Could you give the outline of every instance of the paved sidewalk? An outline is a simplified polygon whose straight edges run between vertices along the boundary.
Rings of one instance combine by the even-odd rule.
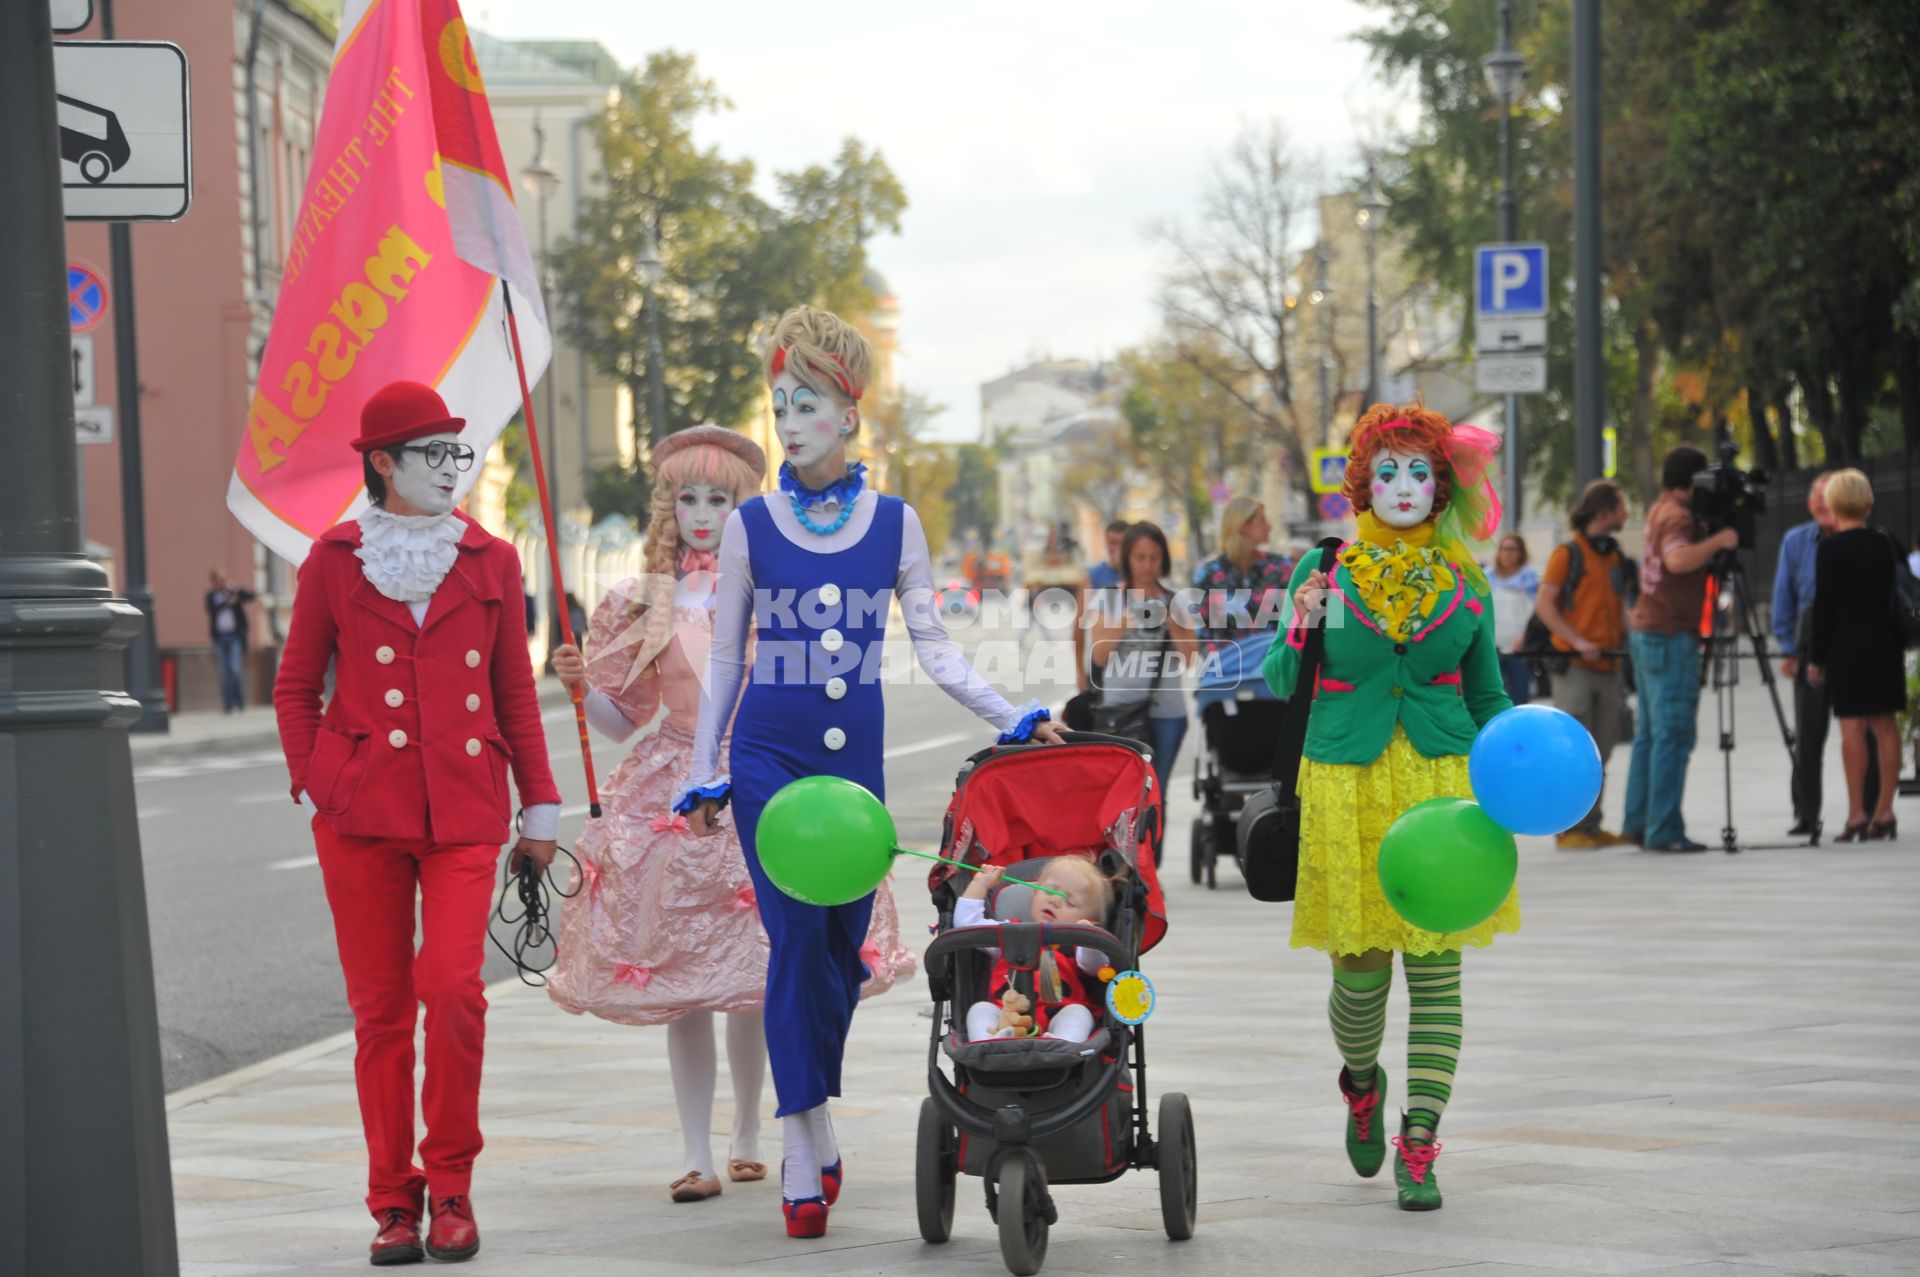
[[[1151,1091],[1187,1091],[1197,1115],[1201,1206],[1197,1237],[1174,1245],[1160,1231],[1155,1175],[1136,1172],[1109,1186],[1062,1188],[1046,1271],[1287,1274],[1752,1273],[1913,1274],[1920,1264],[1920,1018],[1920,849],[1914,842],[1673,857],[1634,852],[1556,853],[1545,840],[1525,840],[1520,864],[1525,930],[1467,959],[1464,1067],[1442,1134],[1446,1209],[1427,1216],[1396,1211],[1390,1173],[1361,1182],[1345,1166],[1321,955],[1285,947],[1288,908],[1252,902],[1228,868],[1216,893],[1168,874],[1172,932],[1147,964],[1163,1000],[1152,1026]],[[1003,1273],[977,1180],[961,1180],[954,1242],[931,1248],[917,1238],[912,1201],[912,1146],[926,1058],[925,984],[917,980],[866,1007],[856,1019],[846,1101],[835,1106],[848,1166],[847,1192],[819,1243],[784,1238],[773,1183],[731,1185],[717,1201],[673,1207],[664,1186],[682,1168],[662,1034],[569,1017],[519,986],[496,992],[490,1022],[485,1151],[474,1190],[487,1248],[464,1272],[567,1277],[728,1273]],[[172,1137],[183,1266],[191,1274],[320,1273],[361,1268],[372,1227],[360,1205],[364,1168],[347,1041],[173,1097]],[[1763,727],[1749,718],[1758,740],[1735,754],[1737,818],[1750,838],[1787,825],[1784,775]],[[1716,838],[1721,816],[1709,711],[1689,809],[1698,836]],[[1395,1085],[1403,1078],[1405,995],[1395,988],[1385,1064]],[[900,897],[911,924],[923,898],[903,882]],[[777,1162],[778,1128],[769,1118],[761,1151]],[[1173,828],[1184,830],[1192,803],[1176,794]],[[715,1129],[729,1127],[724,1078]],[[1920,812],[1902,803],[1913,837]],[[1167,864],[1185,864],[1177,838]]]

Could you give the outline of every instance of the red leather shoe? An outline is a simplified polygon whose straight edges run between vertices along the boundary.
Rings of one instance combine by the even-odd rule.
[[[826,1204],[830,1207],[836,1204],[840,1195],[844,1176],[842,1159],[838,1159],[830,1166],[821,1169],[822,1188]]]
[[[810,1239],[824,1236],[827,1230],[828,1208],[823,1198],[809,1198],[798,1202],[782,1200],[782,1212],[786,1222],[787,1234],[790,1238]]]
[[[376,1267],[421,1262],[423,1258],[418,1216],[415,1212],[395,1207],[382,1211],[378,1217],[380,1228],[370,1248],[370,1263]]]
[[[430,1206],[431,1220],[425,1247],[426,1254],[433,1259],[445,1262],[459,1262],[472,1258],[480,1250],[480,1238],[469,1199],[464,1194],[434,1199]]]

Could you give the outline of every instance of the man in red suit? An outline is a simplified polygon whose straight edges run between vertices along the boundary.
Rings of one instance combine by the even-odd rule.
[[[368,400],[353,447],[363,454],[371,507],[322,534],[304,563],[273,697],[296,800],[308,807],[356,1030],[356,1081],[370,1161],[368,1205],[380,1227],[371,1251],[374,1265],[418,1261],[423,1196],[432,1215],[424,1250],[438,1260],[466,1259],[479,1250],[479,1237],[468,1196],[472,1163],[482,1147],[478,1111],[486,1003],[480,976],[498,854],[510,834],[509,770],[524,808],[512,862],[528,856],[543,869],[554,857],[559,795],[552,779],[523,622],[522,574],[516,551],[453,508],[458,475],[476,461],[437,392],[424,385],[397,381]],[[415,1003],[425,1004],[424,1137],[413,1162]],[[323,712],[322,695],[330,663],[336,688]],[[416,897],[422,934],[415,952]]]

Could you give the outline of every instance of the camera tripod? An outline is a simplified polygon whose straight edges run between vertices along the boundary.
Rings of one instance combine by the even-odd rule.
[[[1734,549],[1718,552],[1708,566],[1717,589],[1702,681],[1710,679],[1715,694],[1718,747],[1722,754],[1725,821],[1721,831],[1723,850],[1731,855],[1742,850],[1734,824],[1731,766],[1735,740],[1735,691],[1738,686],[1739,643],[1743,633],[1750,643],[1771,702],[1789,762],[1793,791],[1798,793],[1797,754],[1794,728],[1783,707],[1768,652],[1765,634],[1752,607],[1745,572]],[[1816,821],[1809,845],[1817,845],[1821,834]],[[1770,848],[1802,845],[1797,843],[1765,844]]]

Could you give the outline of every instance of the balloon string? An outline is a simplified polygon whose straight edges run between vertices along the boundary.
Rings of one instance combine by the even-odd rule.
[[[977,867],[964,862],[921,851],[899,847],[892,848],[895,854],[907,854],[952,865],[977,872]],[[1066,892],[1008,875],[1003,875],[1003,881],[1028,886],[1035,890],[1054,895],[1064,900],[1069,898]]]

